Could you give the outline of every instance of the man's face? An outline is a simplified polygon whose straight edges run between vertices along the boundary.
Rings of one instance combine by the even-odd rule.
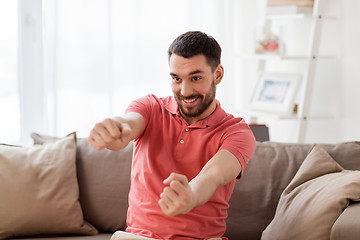
[[[172,90],[179,107],[180,112],[186,121],[191,124],[207,117],[215,110],[216,106],[215,100],[216,86],[221,80],[223,72],[222,66],[220,64],[213,72],[204,55],[199,55],[189,58],[184,58],[178,55],[172,54],[169,61],[170,69],[170,74],[172,78]]]

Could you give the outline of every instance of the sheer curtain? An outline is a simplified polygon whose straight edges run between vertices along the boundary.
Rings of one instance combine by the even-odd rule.
[[[18,23],[17,14],[17,1],[0,1],[0,108],[1,112],[0,117],[0,142],[5,142],[12,143],[17,141],[20,137],[20,121],[19,100],[17,78],[17,58],[18,36],[17,27]]]
[[[57,135],[62,135],[76,130],[79,136],[86,136],[93,125],[104,118],[114,115],[122,114],[130,101],[145,94],[152,93],[159,95],[166,95],[171,94],[168,75],[166,49],[174,37],[187,29],[187,5],[178,1],[170,1],[166,0],[158,1],[138,1],[70,0],[54,1],[48,0],[43,12],[53,12],[46,17],[45,22],[54,23],[48,26],[53,35],[48,42],[49,50],[54,50],[46,56],[53,62],[53,66],[48,75],[51,79],[45,79],[53,84],[46,90],[50,101],[55,107],[49,106],[53,111],[53,119],[50,131]],[[172,14],[175,9],[185,15],[176,17]]]
[[[161,96],[171,95],[170,81],[167,58],[167,48],[176,36],[188,30],[201,30],[209,33],[216,37],[222,33],[224,5],[221,1],[207,0],[199,1],[157,0],[153,1],[143,0],[130,1],[102,0],[64,0],[60,1],[46,0],[43,11],[47,14],[44,22],[51,23],[45,27],[45,32],[53,34],[45,38],[52,40],[45,43],[49,48],[49,52],[45,61],[53,61],[52,73],[46,75],[50,77],[44,81],[52,82],[46,91],[50,102],[53,103],[52,119],[49,131],[56,135],[62,135],[76,130],[79,136],[87,136],[92,126],[106,117],[122,114],[133,99],[151,93]]]
[[[93,125],[107,117],[123,114],[128,104],[134,99],[150,93],[163,97],[171,94],[170,81],[167,57],[167,49],[173,39],[185,31],[198,30],[208,33],[218,40],[223,49],[222,61],[225,66],[225,78],[218,89],[218,97],[227,111],[237,115],[243,103],[240,85],[241,79],[241,62],[235,61],[241,53],[242,38],[236,37],[245,25],[240,13],[247,10],[242,7],[246,1],[227,0],[95,0],[19,0],[19,41],[19,66],[21,137],[21,142],[30,142],[30,132],[38,132],[61,137],[75,130],[80,137],[87,137]]]

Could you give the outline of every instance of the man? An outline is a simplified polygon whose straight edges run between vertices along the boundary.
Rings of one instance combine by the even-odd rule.
[[[112,236],[112,240],[127,239],[221,239],[226,229],[225,221],[229,201],[236,179],[240,177],[255,148],[255,142],[253,134],[242,118],[235,118],[222,109],[219,102],[215,99],[216,87],[222,80],[225,68],[220,64],[221,48],[215,39],[202,32],[187,32],[175,39],[168,51],[173,97],[159,98],[153,95],[148,95],[131,103],[124,116],[106,120],[95,125],[88,139],[89,143],[98,150],[105,148],[118,151],[126,146],[134,139],[134,150],[131,177],[131,187],[129,195],[129,204],[126,233],[118,231]]]

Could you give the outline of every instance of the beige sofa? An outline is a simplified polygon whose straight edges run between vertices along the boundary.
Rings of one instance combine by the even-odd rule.
[[[66,151],[71,155],[71,151],[75,151],[76,160],[73,165],[78,186],[78,195],[80,209],[75,210],[82,216],[80,225],[75,229],[70,230],[66,228],[47,227],[42,227],[43,223],[36,224],[39,213],[35,216],[29,216],[31,212],[25,209],[23,215],[17,211],[13,205],[13,200],[6,199],[4,190],[0,190],[0,203],[10,201],[9,206],[0,205],[0,239],[17,237],[21,239],[27,239],[34,236],[44,239],[72,239],[77,240],[110,239],[111,233],[119,229],[124,230],[126,226],[126,215],[132,152],[132,142],[122,151],[115,152],[107,150],[97,151],[90,147],[85,139],[77,139],[74,150],[69,151],[65,145],[71,146],[72,136],[58,140],[52,137],[36,134],[32,134],[35,144],[46,144],[29,147],[22,153],[36,159],[36,151],[46,151],[39,155],[41,159],[51,156],[54,158]],[[282,202],[286,201],[287,206],[274,218],[282,193],[297,173],[304,160],[315,165],[308,169],[326,169],[321,161],[318,166],[314,159],[319,157],[316,152],[309,158],[308,153],[314,149],[311,144],[299,144],[264,142],[257,142],[257,148],[247,167],[241,180],[237,181],[230,203],[228,212],[226,236],[232,240],[251,240],[260,239],[263,231],[271,223],[273,228],[267,229],[267,233],[262,239],[297,239],[284,237],[290,229],[294,229],[298,226],[303,226],[303,222],[311,222],[311,212],[304,216],[302,214],[310,204],[319,204],[320,208],[327,205],[327,200],[313,203],[318,198],[309,194],[310,198],[301,207],[298,202],[295,210],[291,201],[296,199],[296,194],[288,198],[284,194]],[[335,213],[328,217],[310,225],[310,232],[320,232],[318,239],[346,240],[357,239],[360,234],[360,204],[355,201],[348,201],[349,195],[335,203],[336,207],[327,206],[326,213]],[[360,143],[356,142],[320,145],[326,152],[348,172],[357,172],[348,170],[360,170]],[[25,149],[20,147],[0,146],[0,168],[4,166],[4,161],[12,162],[16,155],[8,154]],[[5,213],[11,216],[19,213],[19,218],[14,220],[12,225],[7,225]],[[62,202],[62,198],[71,192],[57,194],[60,200],[54,200],[50,195],[48,201],[55,201]],[[55,218],[67,218],[66,214],[59,216],[66,211],[58,207],[60,211]],[[341,170],[334,169],[321,175],[328,175]],[[48,215],[44,222],[51,222],[53,213]],[[281,223],[283,227],[282,236],[277,236]],[[53,209],[44,210],[40,208],[40,216]],[[296,219],[295,225],[288,225],[290,219]],[[300,186],[296,190],[303,189],[301,193],[307,192],[307,188]],[[25,230],[30,224],[35,231]],[[24,218],[28,218],[21,226],[17,226]],[[298,239],[311,239],[300,235]],[[71,166],[66,168],[66,172],[72,171]],[[0,173],[0,181],[6,176]],[[305,182],[310,184],[315,177]],[[43,167],[45,163],[41,163],[37,169]],[[14,180],[21,173],[15,173]],[[315,216],[316,221],[323,217]],[[66,180],[59,180],[59,185]],[[52,165],[48,161],[45,166]],[[316,195],[322,195],[321,190]],[[284,215],[288,219],[281,219]],[[356,193],[360,197],[360,191]],[[331,167],[335,164],[330,162]],[[358,190],[356,185],[353,189]],[[72,178],[68,175],[66,179]],[[61,185],[57,189],[61,190]],[[327,187],[331,190],[332,186]]]

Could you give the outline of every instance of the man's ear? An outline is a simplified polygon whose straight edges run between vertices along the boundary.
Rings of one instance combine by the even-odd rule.
[[[220,63],[216,68],[214,72],[215,78],[215,83],[216,85],[220,83],[224,75],[224,69],[222,65]]]

